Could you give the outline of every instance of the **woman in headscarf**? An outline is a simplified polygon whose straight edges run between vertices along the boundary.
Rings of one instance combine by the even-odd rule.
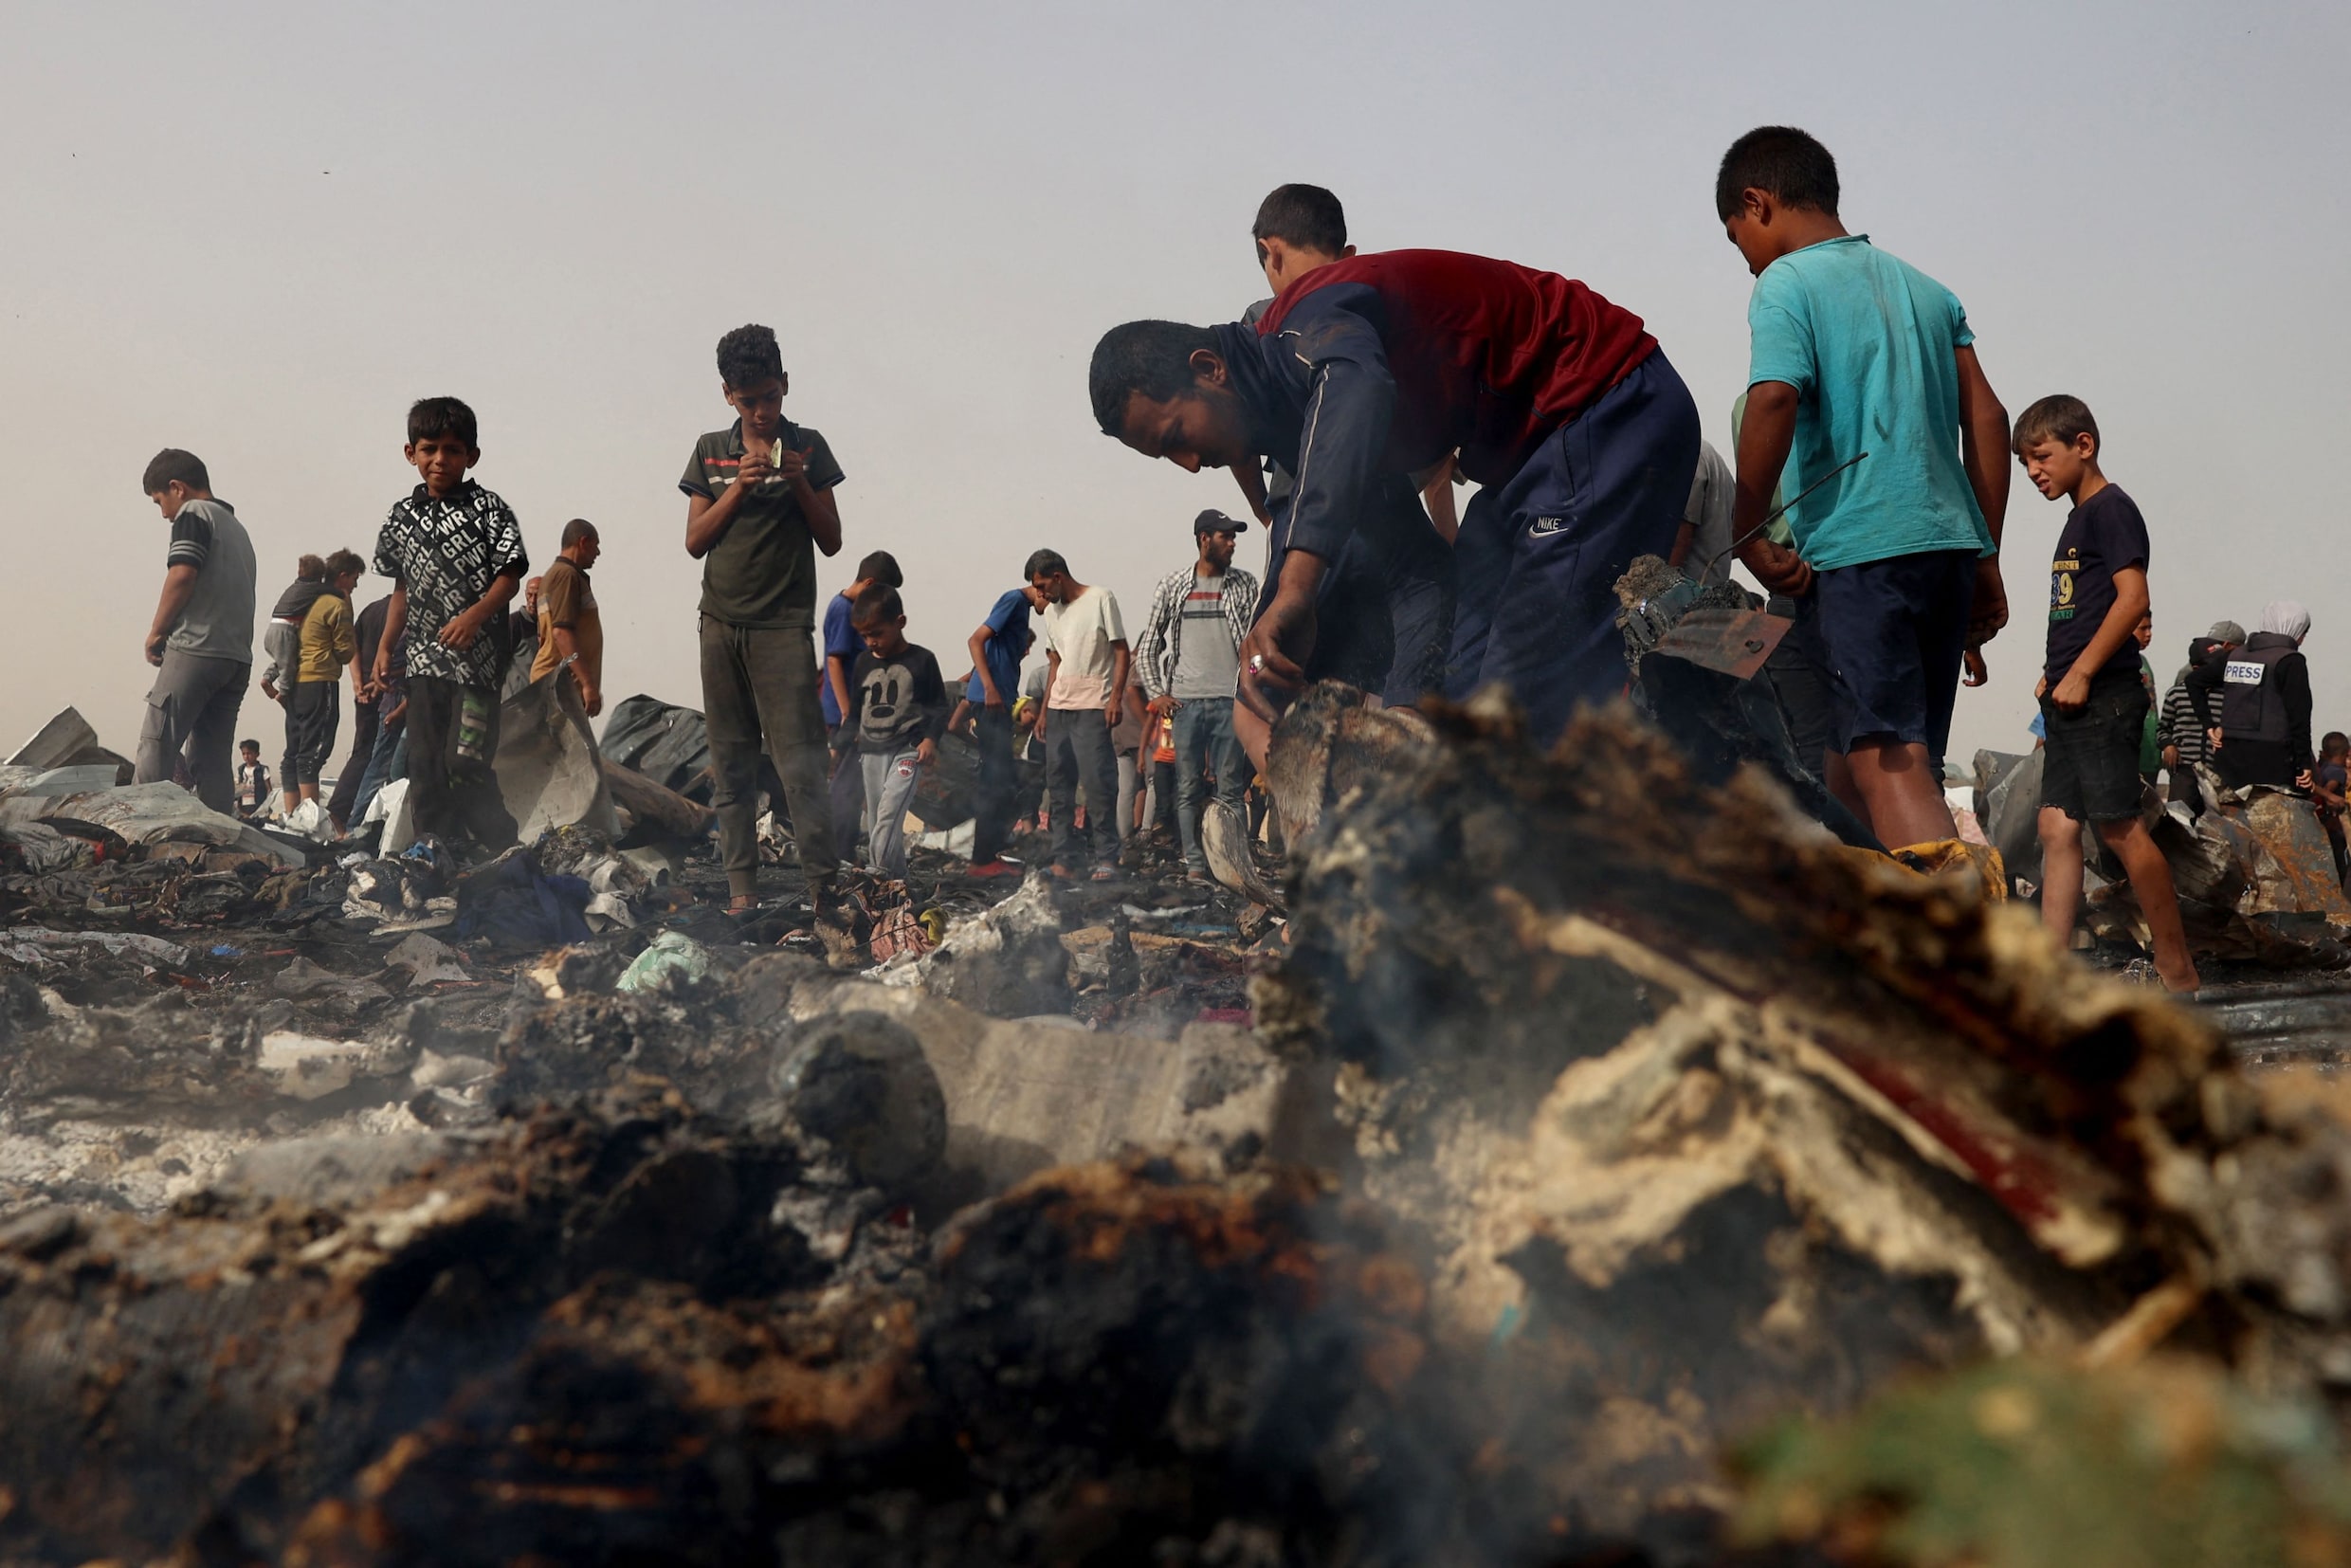
[[[2259,630],[2224,660],[2191,670],[2188,676],[2191,700],[2213,743],[2211,762],[2228,787],[2242,788],[2256,784],[2307,789],[2315,764],[2311,732],[2312,700],[2307,663],[2299,649],[2311,626],[2309,611],[2296,600],[2274,600],[2263,608]]]

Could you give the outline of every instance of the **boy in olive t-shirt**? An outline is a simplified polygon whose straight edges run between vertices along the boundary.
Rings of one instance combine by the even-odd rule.
[[[827,738],[819,707],[814,646],[814,551],[837,555],[842,538],[833,489],[844,476],[821,434],[781,418],[788,383],[773,329],[755,323],[726,334],[716,351],[725,399],[739,416],[732,428],[702,436],[680,482],[689,500],[685,549],[706,564],[700,608],[701,673],[716,784],[714,800],[734,914],[756,909],[758,848],[755,831],[762,745],[778,769],[809,892],[820,904],[832,888],[838,865],[829,795]]]

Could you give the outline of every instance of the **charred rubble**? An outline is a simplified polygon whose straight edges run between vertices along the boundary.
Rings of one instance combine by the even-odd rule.
[[[2332,1413],[2351,1377],[2351,1114],[2311,1075],[2246,1076],[2212,1020],[2060,955],[1972,877],[1924,877],[1838,843],[1761,770],[1722,773],[1624,711],[1586,716],[1550,756],[1536,756],[1502,708],[1395,714],[1319,687],[1284,723],[1270,772],[1288,841],[1285,927],[1155,892],[1025,885],[1000,902],[866,886],[843,928],[720,921],[682,878],[608,884],[633,923],[537,943],[504,919],[456,930],[464,893],[430,866],[305,864],[299,897],[196,927],[149,901],[125,921],[11,878],[25,956],[0,956],[0,1559],[34,1561],[1652,1564],[1817,1560],[1802,1528],[1729,1536],[1746,1480],[1724,1458],[1777,1423],[1851,1417],[1911,1378],[2008,1360],[2128,1369],[2160,1349],[2262,1397]],[[534,876],[587,878],[611,845],[574,828],[535,845]]]

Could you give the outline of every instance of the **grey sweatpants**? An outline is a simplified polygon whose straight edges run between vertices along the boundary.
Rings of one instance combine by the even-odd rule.
[[[200,799],[210,810],[228,814],[232,810],[237,717],[250,678],[250,664],[167,648],[144,713],[135,761],[135,782],[172,781],[175,762],[184,754]]]
[[[1048,713],[1046,748],[1055,864],[1076,869],[1090,864],[1114,865],[1120,850],[1118,768],[1111,731],[1104,724],[1103,709],[1054,709]],[[1075,826],[1076,798],[1081,785],[1085,793],[1087,821],[1084,837]]]
[[[915,747],[885,754],[859,754],[857,758],[863,776],[868,864],[892,879],[903,881],[907,873],[907,850],[903,822],[921,773]]]
[[[703,616],[700,625],[700,661],[721,850],[733,895],[756,895],[758,862],[756,812],[762,738],[782,783],[803,872],[811,884],[832,878],[838,868],[828,778],[829,756],[817,694],[817,669],[811,628],[759,629],[738,627]]]

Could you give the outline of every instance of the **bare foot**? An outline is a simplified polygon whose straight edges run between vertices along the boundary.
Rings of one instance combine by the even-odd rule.
[[[730,916],[739,916],[756,912],[759,905],[756,895],[737,895],[730,899],[726,911]]]

